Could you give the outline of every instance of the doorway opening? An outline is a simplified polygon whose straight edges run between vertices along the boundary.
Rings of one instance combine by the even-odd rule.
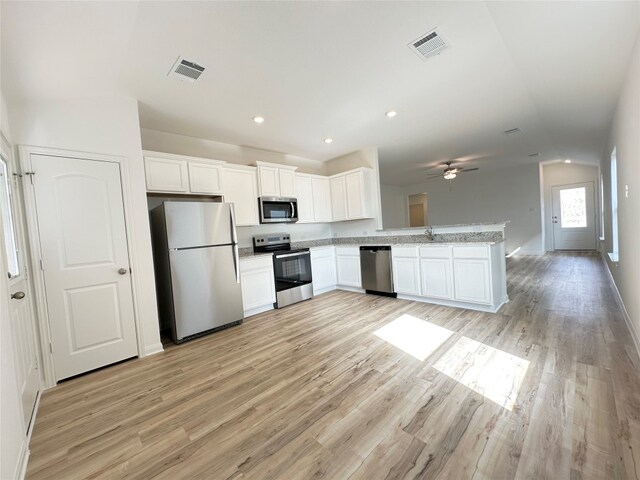
[[[413,194],[408,196],[409,214],[409,227],[420,227],[428,225],[427,193],[421,193],[419,194]]]

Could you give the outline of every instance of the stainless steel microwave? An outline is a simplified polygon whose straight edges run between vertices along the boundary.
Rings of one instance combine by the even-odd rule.
[[[269,197],[263,196],[258,198],[260,217],[260,223],[294,223],[298,221],[298,214],[297,199],[290,197]]]

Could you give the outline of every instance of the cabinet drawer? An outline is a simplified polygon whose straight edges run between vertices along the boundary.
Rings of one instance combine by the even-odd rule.
[[[273,268],[273,264],[272,255],[263,255],[255,257],[246,257],[240,259],[240,271],[244,272],[256,269],[267,268]]]
[[[326,258],[335,256],[334,246],[327,246],[325,247],[314,247],[310,249],[311,258],[312,260]]]
[[[485,245],[479,246],[453,246],[453,258],[489,258],[489,247]]]
[[[417,258],[418,250],[416,246],[406,247],[404,246],[400,247],[392,246],[392,257],[398,257]]]
[[[336,255],[341,256],[358,256],[358,258],[360,254],[358,246],[337,246],[336,249]]]
[[[438,258],[447,259],[451,257],[451,246],[424,246],[419,248],[421,258]]]

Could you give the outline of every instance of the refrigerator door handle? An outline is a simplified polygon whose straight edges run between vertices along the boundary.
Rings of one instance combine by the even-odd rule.
[[[236,226],[235,211],[234,204],[230,204],[230,217],[232,236],[232,242],[237,245],[238,241],[237,234]]]
[[[240,280],[239,259],[239,249],[237,244],[233,244],[234,258],[234,262],[236,277],[236,283],[240,285]]]

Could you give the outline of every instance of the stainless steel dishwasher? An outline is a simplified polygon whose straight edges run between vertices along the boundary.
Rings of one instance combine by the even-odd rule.
[[[362,288],[368,293],[376,294],[395,297],[396,293],[394,292],[392,268],[391,257],[391,246],[360,246],[360,261]]]

